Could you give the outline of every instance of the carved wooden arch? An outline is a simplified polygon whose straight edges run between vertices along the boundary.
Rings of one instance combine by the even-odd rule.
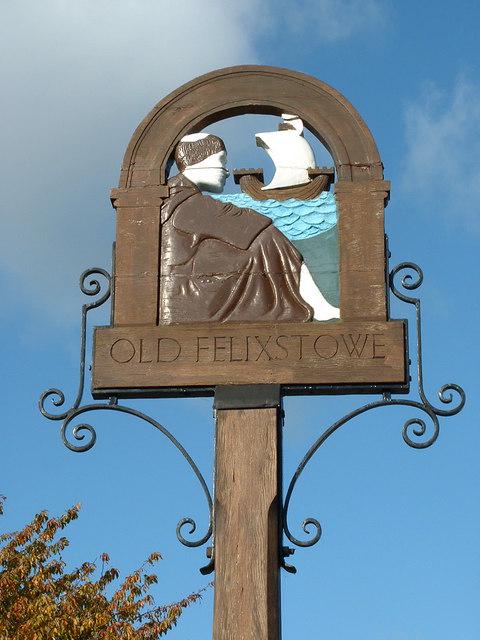
[[[308,128],[326,147],[332,155],[339,180],[381,180],[383,176],[382,164],[373,136],[361,117],[345,97],[327,84],[305,74],[283,68],[249,65],[220,69],[199,77],[185,84],[158,103],[137,127],[126,150],[119,183],[120,188],[161,185],[165,184],[167,164],[180,138],[188,133],[196,132],[213,123],[231,117],[248,113],[278,115],[284,112],[299,114]]]
[[[279,115],[283,112],[298,114],[312,133],[320,139],[330,152],[336,165],[337,181],[334,188],[340,215],[338,225],[340,257],[340,310],[342,320],[385,320],[387,316],[385,269],[384,206],[389,192],[389,183],[383,180],[383,168],[375,142],[367,126],[352,105],[336,90],[313,77],[294,71],[272,67],[240,66],[213,71],[184,85],[159,102],[139,125],[129,143],[122,166],[119,188],[112,190],[111,199],[117,213],[115,261],[113,322],[117,326],[140,325],[155,325],[159,323],[160,238],[161,234],[160,209],[169,192],[165,177],[167,166],[176,144],[183,135],[198,131],[219,120],[248,113]]]

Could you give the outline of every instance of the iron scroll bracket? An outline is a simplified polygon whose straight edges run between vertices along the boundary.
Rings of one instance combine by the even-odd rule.
[[[112,396],[104,402],[82,404],[85,390],[87,327],[87,316],[90,311],[103,305],[111,296],[111,275],[103,268],[92,268],[83,272],[80,277],[80,289],[85,295],[93,297],[93,301],[82,306],[81,319],[79,382],[77,394],[71,407],[58,413],[53,413],[46,405],[48,400],[56,407],[62,407],[65,403],[65,394],[59,388],[49,388],[41,394],[39,401],[39,410],[46,419],[62,422],[60,431],[63,444],[73,452],[80,453],[88,451],[95,445],[97,438],[95,427],[85,422],[73,425],[74,421],[85,414],[97,411],[106,411],[127,414],[148,423],[164,435],[184,458],[196,477],[204,494],[207,504],[209,519],[207,531],[197,539],[186,538],[183,532],[188,527],[187,535],[192,536],[198,528],[194,518],[184,517],[177,524],[176,533],[178,540],[187,547],[198,547],[204,545],[211,538],[213,530],[213,505],[211,493],[202,473],[186,449],[168,429],[150,416],[136,409],[118,404],[118,397]],[[200,569],[204,573],[208,567]]]
[[[380,400],[367,403],[350,412],[325,429],[310,447],[298,465],[291,479],[286,492],[283,508],[283,531],[287,539],[296,546],[302,548],[314,546],[322,537],[322,526],[316,518],[306,517],[300,525],[309,538],[300,539],[293,535],[288,525],[288,512],[294,488],[308,463],[325,442],[341,427],[360,415],[378,408],[390,406],[400,406],[413,408],[419,412],[417,416],[407,420],[403,426],[402,433],[403,439],[407,445],[415,449],[426,449],[435,443],[440,433],[439,417],[449,417],[457,414],[465,407],[466,395],[462,387],[453,383],[444,384],[438,391],[438,400],[444,405],[451,405],[449,409],[436,406],[428,399],[424,390],[423,375],[421,300],[406,293],[418,289],[423,282],[423,272],[419,266],[411,262],[402,262],[393,268],[388,275],[388,282],[390,290],[397,299],[414,306],[415,310],[416,352],[416,376],[418,399],[402,398],[392,398],[391,392],[383,392]],[[283,569],[291,573],[296,573],[296,568],[282,560]],[[405,292],[401,291],[396,284],[397,277],[403,272],[400,283]],[[429,434],[425,417],[431,421],[431,430]],[[290,555],[294,550],[287,548]]]

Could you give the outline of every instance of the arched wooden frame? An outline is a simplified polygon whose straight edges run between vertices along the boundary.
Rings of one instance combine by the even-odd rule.
[[[336,90],[313,77],[291,70],[260,66],[240,66],[219,70],[197,78],[181,87],[159,102],[138,126],[130,141],[124,158],[119,186],[123,188],[164,184],[167,163],[181,137],[189,133],[196,132],[220,120],[249,113],[254,114],[280,115],[285,112],[294,113],[300,116],[309,130],[326,146],[334,160],[338,178],[348,180],[382,179],[383,175],[380,157],[374,140],[367,126],[352,105]]]
[[[120,177],[119,188],[112,190],[112,202],[117,211],[117,232],[115,280],[114,325],[158,324],[158,301],[160,225],[159,216],[161,204],[168,195],[166,180],[167,167],[177,143],[181,137],[224,119],[248,113],[278,115],[285,112],[298,114],[312,133],[326,146],[334,160],[338,180],[334,186],[339,209],[340,276],[340,303],[342,319],[386,319],[385,249],[384,244],[384,204],[388,195],[389,183],[383,181],[383,168],[375,142],[367,126],[352,105],[336,90],[314,78],[291,70],[260,66],[239,66],[214,71],[185,84],[158,103],[137,128],[126,150]]]

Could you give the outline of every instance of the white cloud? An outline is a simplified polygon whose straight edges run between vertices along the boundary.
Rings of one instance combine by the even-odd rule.
[[[114,233],[114,215],[108,200],[109,189],[116,184],[123,154],[132,131],[154,104],[170,91],[197,75],[219,67],[256,62],[254,42],[261,28],[262,0],[244,0],[240,3],[226,3],[221,0],[182,0],[181,4],[163,0],[54,0],[10,0],[3,3],[0,27],[0,79],[2,87],[0,146],[3,154],[2,173],[2,234],[0,240],[0,264],[3,278],[16,292],[17,301],[47,308],[48,300],[56,313],[76,313],[70,295],[80,271],[98,263],[107,266]]]
[[[286,27],[294,33],[301,33],[304,39],[309,33],[317,42],[330,43],[347,39],[357,34],[377,28],[382,29],[386,26],[388,10],[386,4],[377,0],[304,0],[300,2],[290,2],[290,0],[284,0],[279,3],[280,8],[279,15],[282,15]]]
[[[441,212],[455,224],[459,218],[469,229],[480,231],[480,87],[474,84],[464,77],[458,77],[452,91],[448,92],[431,83],[426,85],[422,94],[417,100],[409,104],[406,110],[406,139],[407,149],[403,189],[430,204],[430,210],[433,206],[437,213]]]

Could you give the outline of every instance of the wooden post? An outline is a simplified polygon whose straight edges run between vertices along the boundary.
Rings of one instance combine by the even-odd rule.
[[[215,584],[213,640],[279,640],[281,635],[280,626],[280,574],[281,540],[280,535],[282,500],[281,495],[281,414],[279,385],[217,387],[215,400],[216,414],[215,524],[214,534]]]

